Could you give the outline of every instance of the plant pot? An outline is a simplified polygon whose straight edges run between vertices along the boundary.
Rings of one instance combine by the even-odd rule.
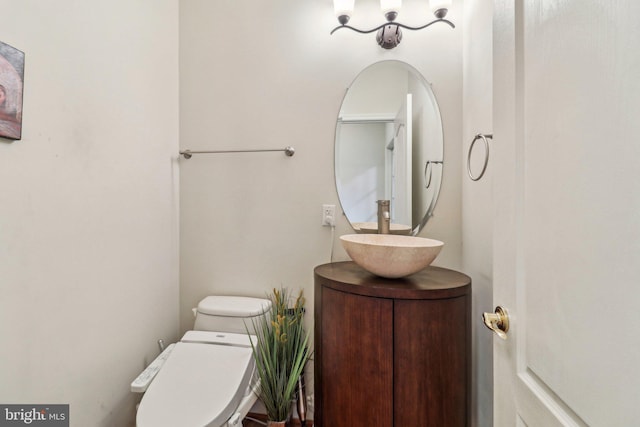
[[[267,421],[267,427],[285,427],[286,425],[286,421]]]

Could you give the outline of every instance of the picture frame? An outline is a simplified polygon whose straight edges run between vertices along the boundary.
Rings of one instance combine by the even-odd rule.
[[[24,63],[25,53],[5,43],[0,42],[0,137],[15,140],[20,140],[22,136],[22,114],[24,82]]]

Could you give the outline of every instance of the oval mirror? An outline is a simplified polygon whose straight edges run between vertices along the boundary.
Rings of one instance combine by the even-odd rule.
[[[356,232],[377,233],[377,200],[390,200],[391,233],[416,235],[432,214],[439,194],[443,167],[443,132],[440,112],[430,85],[416,69],[401,61],[389,60],[373,64],[362,71],[347,90],[338,116],[335,137],[335,178],[338,195],[343,211]]]

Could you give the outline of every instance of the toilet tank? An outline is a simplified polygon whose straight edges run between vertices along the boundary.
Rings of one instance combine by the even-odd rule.
[[[253,321],[259,320],[258,318],[264,315],[271,308],[271,302],[267,299],[238,296],[209,296],[200,301],[195,311],[195,319],[194,330],[226,332],[239,333],[246,333],[248,328],[249,332],[253,334]]]

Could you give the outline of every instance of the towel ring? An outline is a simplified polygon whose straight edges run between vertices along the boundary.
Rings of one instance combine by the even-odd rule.
[[[434,164],[441,164],[444,162],[442,161],[437,161],[427,160],[425,164],[424,173],[425,189],[429,189],[432,181],[433,165]],[[427,175],[427,171],[429,172],[428,177]]]
[[[429,167],[431,165],[431,161],[427,161],[425,165],[424,174],[425,188],[427,189],[431,186],[432,176],[433,166]],[[429,172],[428,179],[427,177],[427,169]]]
[[[486,170],[488,164],[489,158],[489,144],[487,138],[492,139],[493,135],[491,134],[476,134],[469,148],[467,159],[467,171],[469,176],[472,181],[477,181],[482,178]],[[483,140],[485,147],[485,154],[484,163],[482,169],[480,173],[477,177],[472,174],[471,167],[471,157],[474,145],[479,138]]]

